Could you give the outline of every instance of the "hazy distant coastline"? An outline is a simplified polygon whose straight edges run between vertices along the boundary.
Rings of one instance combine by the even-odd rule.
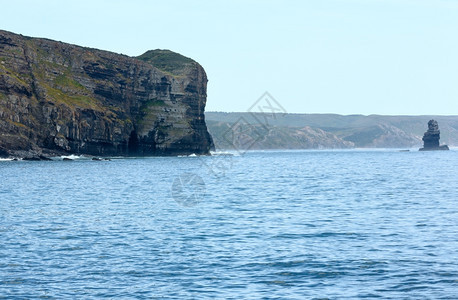
[[[427,122],[432,118],[439,122],[441,130],[441,142],[453,146],[458,146],[458,116],[408,116],[364,115],[314,114],[276,114],[274,118],[270,115],[257,115],[257,119],[248,112],[205,112],[206,120],[209,131],[213,137],[217,149],[232,149],[234,143],[239,144],[244,143],[240,139],[249,137],[253,140],[252,144],[248,143],[249,149],[336,149],[359,148],[409,148],[422,146],[422,137],[427,128]],[[243,124],[243,138],[240,134],[239,124]]]

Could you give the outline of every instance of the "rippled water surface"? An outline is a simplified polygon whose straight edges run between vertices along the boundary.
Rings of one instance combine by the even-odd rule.
[[[300,299],[327,298],[458,299],[458,151],[438,152],[402,152],[386,151],[328,151],[252,152],[239,156],[114,159],[110,161],[0,162],[0,298],[70,298],[207,299]]]

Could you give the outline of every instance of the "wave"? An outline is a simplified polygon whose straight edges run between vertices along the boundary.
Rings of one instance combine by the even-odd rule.
[[[70,154],[72,155],[67,155],[61,156],[54,158],[57,160],[62,160],[66,159],[75,160],[89,160],[92,158],[82,155],[78,155]]]
[[[211,156],[239,156],[238,152],[236,151],[210,151]]]
[[[197,157],[199,156],[194,153],[193,153],[189,155],[179,155],[176,157]]]

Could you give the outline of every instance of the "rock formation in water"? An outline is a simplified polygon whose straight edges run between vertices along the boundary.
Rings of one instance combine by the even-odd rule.
[[[0,30],[0,156],[27,157],[40,157],[69,153],[101,156],[205,154],[214,146],[206,126],[204,112],[206,101],[207,78],[204,70],[196,61],[167,50],[152,50],[138,57],[130,57],[105,51],[81,47],[51,40],[27,37]]]
[[[424,147],[420,149],[420,151],[439,150],[449,150],[448,146],[444,145],[440,146],[439,142],[440,138],[440,132],[437,121],[431,119],[428,123],[428,129],[424,134],[423,139],[424,143]]]

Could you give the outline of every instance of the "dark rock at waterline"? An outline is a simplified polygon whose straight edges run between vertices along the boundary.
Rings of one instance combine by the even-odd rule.
[[[65,158],[61,160],[65,161],[73,161],[73,159],[66,157],[63,157]]]
[[[438,122],[434,120],[430,120],[428,123],[428,130],[425,132],[422,140],[424,141],[424,147],[418,150],[423,151],[447,150],[450,148],[446,145],[440,145],[440,132],[438,124]]]
[[[207,130],[204,113],[206,98],[207,77],[203,68],[193,60],[168,50],[152,50],[138,57],[130,57],[105,51],[81,47],[45,39],[31,38],[0,30],[0,157],[35,157],[35,153],[50,152],[60,152],[64,154],[86,154],[98,156],[123,156],[207,154],[214,144]]]
[[[49,161],[53,160],[45,156],[41,155],[33,155],[31,156],[27,156],[22,158],[22,160],[29,161]]]
[[[42,160],[38,157],[24,157],[23,160],[26,161],[40,161]]]

